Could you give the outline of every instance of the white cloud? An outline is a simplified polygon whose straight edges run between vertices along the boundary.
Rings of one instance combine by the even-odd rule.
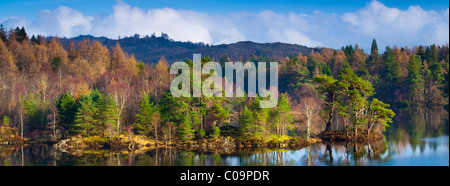
[[[367,50],[370,46],[372,39],[376,38],[379,46],[392,45],[407,46],[437,44],[444,44],[449,42],[449,8],[442,12],[438,12],[431,10],[425,10],[418,6],[411,6],[405,10],[388,7],[378,1],[373,0],[357,11],[340,14],[328,14],[317,10],[310,14],[288,12],[279,14],[269,10],[258,12],[242,12],[223,14],[210,14],[188,10],[179,10],[170,8],[152,9],[142,9],[138,7],[133,7],[119,0],[113,7],[113,14],[107,15],[87,16],[76,10],[62,6],[53,10],[42,11],[38,16],[38,20],[31,22],[23,18],[7,18],[2,21],[7,27],[25,26],[30,35],[34,34],[53,35],[71,37],[83,34],[89,34],[114,38],[121,36],[130,36],[136,33],[142,35],[165,32],[174,40],[200,42],[214,44],[229,43],[246,40],[258,42],[273,42],[277,41],[304,45],[312,47],[319,46],[338,48],[345,45],[358,43],[360,47]]]
[[[113,7],[114,13],[100,21],[96,22],[98,23],[91,32],[96,35],[104,35],[108,37],[116,38],[119,36],[129,36],[136,33],[142,35],[149,35],[153,33],[158,33],[165,32],[172,38],[176,40],[211,43],[212,39],[210,36],[209,29],[203,23],[203,21],[207,15],[192,11],[178,10],[171,9],[169,8],[144,10],[136,7],[132,7],[118,0],[118,3]]]
[[[435,43],[441,44],[448,43],[449,39],[448,7],[442,14],[432,10],[427,11],[418,6],[410,6],[407,10],[402,10],[395,8],[390,8],[379,2],[374,0],[367,4],[367,6],[355,12],[346,13],[342,17],[342,21],[354,28],[353,32],[357,38],[365,38],[372,37],[378,40],[383,41],[384,45],[415,45],[422,44],[427,45]]]

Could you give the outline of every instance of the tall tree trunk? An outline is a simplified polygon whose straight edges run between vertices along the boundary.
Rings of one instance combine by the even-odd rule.
[[[155,129],[155,143],[157,147],[158,137],[157,126],[156,122],[154,127]]]
[[[24,127],[23,118],[23,111],[22,104],[20,110],[20,114],[21,128],[21,139],[23,140]]]
[[[310,139],[310,116],[308,116],[307,123],[307,140],[309,143]]]
[[[331,131],[331,126],[332,120],[334,116],[334,108],[332,107],[329,113],[329,117],[327,122],[326,120],[326,127],[325,131]]]

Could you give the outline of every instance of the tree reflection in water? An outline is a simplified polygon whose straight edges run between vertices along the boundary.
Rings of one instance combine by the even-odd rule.
[[[351,166],[366,165],[411,165],[410,159],[404,159],[413,157],[415,161],[427,166],[431,159],[437,159],[430,163],[448,164],[448,154],[449,148],[448,143],[449,125],[448,112],[443,109],[412,109],[408,111],[396,111],[397,115],[393,124],[387,130],[383,141],[362,144],[354,143],[317,143],[305,148],[289,150],[285,149],[255,149],[225,150],[224,154],[208,153],[192,150],[185,150],[173,148],[154,148],[142,150],[116,152],[105,150],[93,150],[77,151],[73,153],[67,153],[54,150],[51,146],[43,145],[14,146],[0,145],[0,166],[32,166],[36,165],[45,166],[72,166],[138,166],[142,165],[149,166],[169,166],[173,165],[186,166],[289,166],[336,166],[347,165]]]

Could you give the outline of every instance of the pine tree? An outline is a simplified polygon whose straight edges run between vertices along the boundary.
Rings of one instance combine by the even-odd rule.
[[[6,30],[3,25],[4,24],[0,24],[0,38],[5,44],[7,41],[7,35]]]
[[[253,128],[255,134],[258,139],[260,136],[263,137],[268,134],[269,131],[268,130],[269,124],[268,126],[269,114],[270,108],[260,108],[260,103],[262,98],[259,97],[258,94],[257,94],[251,106],[251,110],[253,110],[253,115],[255,124],[253,126],[254,130]]]
[[[287,134],[287,131],[291,130],[293,127],[292,120],[293,122],[293,116],[291,112],[289,100],[286,94],[281,94],[281,96],[275,109],[276,114],[278,117],[278,122],[277,131],[278,137],[282,136]]]
[[[118,129],[116,124],[119,117],[119,110],[118,105],[111,96],[104,96],[102,102],[100,106],[100,114],[102,123],[108,133],[109,138],[110,136],[110,142],[118,130]]]
[[[367,64],[367,68],[370,73],[370,74],[374,75],[378,75],[380,66],[380,58],[379,56],[377,43],[375,39],[373,39],[371,48],[371,52],[369,56]]]
[[[332,76],[324,75],[320,75],[322,76],[317,76],[313,79],[316,84],[319,85],[315,88],[319,94],[324,96],[324,100],[325,102],[324,107],[321,112],[322,112],[322,115],[325,120],[326,127],[325,131],[331,131],[331,126],[335,111],[338,106],[338,92],[339,88],[336,83],[337,81]]]
[[[195,130],[193,129],[192,120],[190,113],[188,112],[185,117],[183,122],[178,126],[177,130],[177,134],[181,140],[186,141],[190,140],[194,138],[194,132]]]
[[[254,120],[253,116],[253,112],[250,110],[249,110],[247,106],[245,106],[242,112],[241,118],[239,120],[239,129],[242,136],[248,139],[248,138],[252,138],[254,134],[253,131]]]
[[[382,97],[391,101],[395,101],[396,96],[394,96],[394,92],[398,89],[401,82],[402,75],[401,72],[401,67],[399,62],[398,61],[395,57],[395,51],[388,47],[386,47],[386,51],[384,52],[383,57],[384,67],[382,75],[383,82],[381,83],[382,87],[378,87],[383,91],[380,91]]]
[[[57,107],[61,125],[63,126],[65,130],[69,132],[72,131],[73,123],[74,122],[76,113],[78,109],[78,105],[75,103],[75,99],[68,93],[64,95],[58,100]]]
[[[422,69],[422,62],[420,58],[420,56],[414,55],[412,55],[409,60],[408,68],[408,72],[407,83],[409,91],[408,90],[409,96],[409,100],[411,103],[415,103],[419,105],[423,100],[423,96],[424,82],[421,71]]]
[[[389,125],[388,124],[393,122],[392,119],[395,115],[395,114],[392,110],[387,108],[388,106],[389,108],[389,104],[385,104],[384,102],[377,100],[379,99],[373,98],[368,107],[367,115],[368,119],[368,135],[370,138],[370,132],[374,125],[379,124],[383,125],[383,127],[389,127]]]
[[[80,100],[78,110],[75,117],[73,128],[72,127],[72,132],[80,133],[86,136],[89,136],[94,133],[94,129],[96,128],[97,121],[98,122],[96,117],[97,115],[98,110],[97,106],[93,101],[91,96],[83,96]]]
[[[365,123],[364,111],[368,103],[368,98],[373,95],[374,89],[371,83],[366,80],[364,80],[356,75],[351,68],[345,68],[341,73],[339,77],[341,79],[336,83],[338,83],[340,98],[339,109],[339,113],[343,118],[345,122],[345,127],[348,133],[349,126],[351,122],[357,135],[357,129],[362,126],[363,123]]]

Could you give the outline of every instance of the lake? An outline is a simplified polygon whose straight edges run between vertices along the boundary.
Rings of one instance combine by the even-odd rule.
[[[449,166],[449,122],[448,111],[441,109],[426,110],[420,109],[412,111],[396,111],[394,122],[385,132],[385,137],[383,141],[368,145],[350,144],[331,144],[319,143],[297,150],[271,149],[263,149],[241,150],[224,154],[209,154],[198,152],[190,152],[172,148],[150,149],[145,151],[121,153],[106,151],[88,151],[77,154],[69,154],[55,150],[51,146],[41,145],[30,145],[22,147],[0,146],[0,166],[7,166],[127,166],[245,166],[366,166]]]

